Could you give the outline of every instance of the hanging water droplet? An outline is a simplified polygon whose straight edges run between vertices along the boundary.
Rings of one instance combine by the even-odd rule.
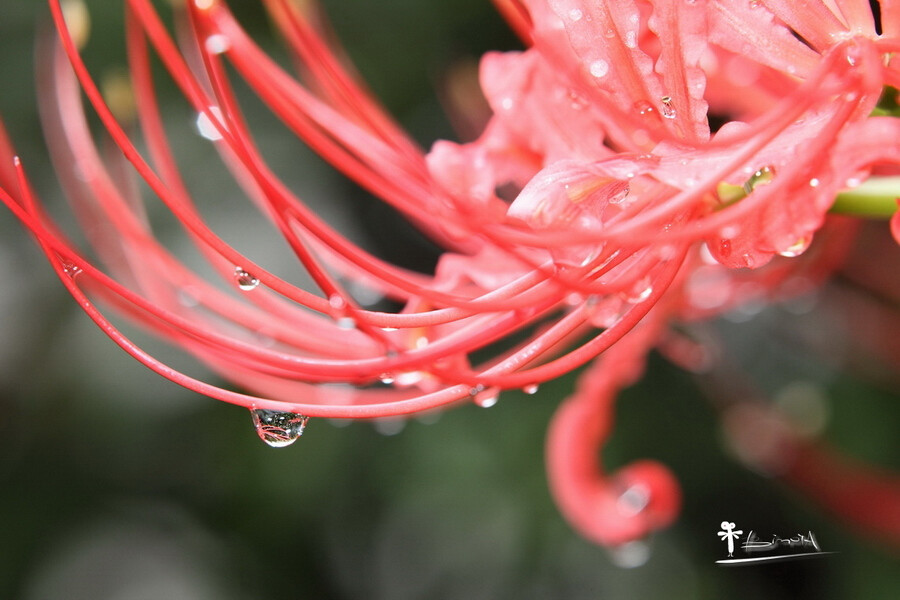
[[[258,436],[269,446],[279,448],[291,445],[301,436],[309,420],[306,416],[294,413],[260,409],[251,409],[251,416],[253,424]]]
[[[651,553],[650,545],[645,540],[634,540],[617,546],[609,547],[608,552],[611,560],[616,566],[626,569],[641,567],[650,559]]]
[[[771,183],[775,176],[775,166],[767,165],[756,171],[743,185],[743,189],[746,194],[751,194],[757,187]]]
[[[525,394],[532,395],[536,394],[539,389],[539,384],[530,384],[523,387],[522,390]]]
[[[609,63],[604,60],[600,59],[591,63],[590,68],[590,72],[593,77],[598,78],[602,78],[608,73],[609,69]]]
[[[342,330],[353,330],[356,326],[356,321],[351,317],[339,317],[335,322],[337,327]]]
[[[810,245],[812,238],[808,236],[802,236],[791,245],[778,253],[782,256],[791,258],[799,256],[805,252]]]
[[[494,389],[490,389],[476,394],[473,399],[475,404],[482,408],[489,408],[495,406],[499,400],[499,390]]]
[[[399,434],[406,427],[406,419],[398,417],[384,417],[373,419],[372,422],[373,426],[378,433],[385,436],[391,436]]]
[[[417,384],[421,382],[425,379],[426,373],[422,371],[410,371],[397,374],[395,377],[395,384],[400,387],[409,387]]]
[[[223,137],[221,131],[205,112],[200,112],[197,117],[196,122],[196,127],[200,135],[204,138],[211,141],[220,141]],[[208,111],[213,114],[219,124],[223,124],[223,116],[221,110],[216,106],[211,106]]]
[[[194,286],[187,286],[178,289],[177,294],[177,299],[182,306],[186,308],[195,308],[200,304],[200,300],[198,296],[199,292]]]
[[[662,105],[661,109],[661,113],[663,117],[669,119],[673,119],[677,116],[675,108],[672,105],[672,100],[671,96],[664,96],[661,100]]]
[[[651,280],[648,278],[643,278],[634,285],[632,289],[623,295],[624,299],[631,304],[637,304],[646,300],[649,298],[653,291]]]
[[[258,287],[260,280],[247,271],[240,267],[236,267],[234,273],[234,279],[240,289],[244,291],[251,291]]]
[[[216,33],[207,37],[204,43],[204,47],[209,53],[218,55],[230,50],[230,43],[227,37],[224,35]]]
[[[390,385],[394,383],[394,376],[389,373],[383,373],[379,376],[379,380],[386,385]]]

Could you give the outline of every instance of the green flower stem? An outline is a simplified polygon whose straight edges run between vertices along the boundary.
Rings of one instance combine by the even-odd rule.
[[[841,214],[867,218],[882,219],[889,219],[898,209],[897,200],[900,196],[900,176],[891,176],[889,177],[872,177],[856,188],[838,194],[835,201],[830,210],[834,214]]]

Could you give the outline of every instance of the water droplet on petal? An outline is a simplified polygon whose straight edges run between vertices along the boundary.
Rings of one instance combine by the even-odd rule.
[[[609,198],[608,203],[614,205],[620,205],[624,203],[628,196],[630,192],[630,184],[626,183],[621,189],[616,190]]]
[[[743,185],[743,189],[746,194],[752,193],[757,187],[771,183],[775,176],[775,166],[767,165],[756,171]]]
[[[590,72],[593,77],[600,78],[604,77],[608,73],[609,69],[609,65],[607,61],[601,59],[593,62],[590,66]]]
[[[809,185],[812,187],[818,187],[820,184],[820,180],[817,178],[813,178],[809,180]]]
[[[805,252],[810,245],[812,238],[808,236],[803,236],[791,245],[778,253],[782,256],[791,258],[799,256]]]
[[[530,384],[523,387],[522,390],[525,394],[532,395],[536,394],[539,389],[539,384]]]
[[[240,289],[244,291],[251,291],[258,287],[260,280],[247,271],[240,267],[236,267],[234,273],[234,279]]]
[[[574,22],[578,21],[582,18],[583,14],[583,12],[579,9],[575,8],[571,10],[570,9],[569,15],[570,19]]]
[[[309,420],[306,416],[294,413],[260,409],[251,409],[251,416],[253,424],[258,436],[269,446],[279,448],[291,445],[301,436]]]
[[[723,257],[727,258],[731,253],[732,249],[732,245],[730,239],[721,239],[719,243],[719,254]]]
[[[654,107],[648,102],[644,100],[641,100],[634,103],[633,108],[642,116],[647,116],[652,115],[655,111]]]
[[[661,113],[663,117],[669,119],[673,119],[677,116],[675,108],[672,105],[672,98],[669,96],[664,96],[661,100],[662,105],[661,109]]]

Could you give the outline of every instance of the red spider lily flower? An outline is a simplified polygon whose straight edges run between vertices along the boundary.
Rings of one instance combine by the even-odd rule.
[[[708,317],[743,301],[743,284],[750,280],[770,294],[796,272],[820,282],[839,261],[851,226],[825,219],[840,192],[848,204],[866,196],[883,212],[884,193],[873,195],[863,182],[874,172],[889,173],[900,164],[900,124],[894,115],[872,116],[886,86],[900,86],[900,1],[880,2],[880,32],[868,2],[704,0],[497,0],[498,5],[529,49],[483,57],[480,84],[494,114],[477,140],[469,144],[438,142],[425,154],[406,136],[350,72],[311,8],[280,0],[263,2],[299,67],[299,77],[289,73],[260,49],[220,0],[192,0],[177,11],[174,37],[149,0],[125,2],[129,69],[139,130],[133,137],[110,109],[81,57],[58,0],[49,0],[59,39],[52,48],[44,110],[60,175],[96,257],[71,243],[45,214],[6,138],[0,139],[0,199],[30,229],[71,295],[113,340],[146,366],[189,389],[252,409],[260,437],[279,447],[297,439],[309,417],[376,418],[410,414],[471,400],[490,406],[501,390],[536,386],[599,358],[552,423],[547,452],[551,486],[564,513],[581,532],[601,544],[619,545],[672,522],[679,506],[679,489],[664,467],[644,461],[606,475],[595,455],[610,429],[614,394],[641,374],[645,352],[666,339],[670,320]],[[356,245],[325,222],[268,167],[232,87],[237,77],[289,130],[354,182],[387,203],[447,249],[431,277],[387,263]],[[309,277],[308,285],[280,277],[217,236],[191,197],[160,116],[151,61],[155,55],[191,106],[239,188],[282,236]],[[249,393],[236,392],[189,376],[153,358],[122,333],[98,306],[97,301],[188,352]],[[160,243],[149,223],[135,176],[177,220],[209,266],[209,276],[192,269]],[[83,93],[119,152],[104,158],[90,132],[81,99]],[[396,313],[368,310],[352,294],[356,285],[376,290],[404,307]],[[807,253],[814,236],[825,239]]]

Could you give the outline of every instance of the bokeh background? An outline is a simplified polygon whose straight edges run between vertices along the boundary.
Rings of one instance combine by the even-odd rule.
[[[246,411],[197,396],[146,371],[101,334],[70,299],[10,213],[0,213],[0,598],[28,600],[246,600],[266,598],[427,599],[896,598],[900,592],[899,551],[859,537],[776,480],[754,473],[734,459],[724,443],[707,384],[652,356],[646,378],[619,398],[616,431],[604,454],[610,467],[648,456],[669,464],[684,486],[684,513],[676,525],[646,541],[650,559],[636,569],[617,566],[634,559],[593,546],[569,530],[547,494],[542,455],[546,424],[555,407],[573,389],[573,376],[543,386],[533,397],[510,391],[490,410],[472,406],[405,422],[335,424],[314,418],[300,442],[285,450],[270,449],[255,436]],[[876,367],[854,355],[841,280],[823,294],[773,306],[748,305],[714,327],[761,391],[775,398],[797,392],[812,399],[825,436],[849,454],[900,471],[900,413],[894,366]],[[464,69],[484,51],[519,47],[486,0],[329,0],[324,3],[335,28],[373,91],[426,148],[435,139],[456,137],[439,101],[450,69]],[[316,160],[249,99],[249,116],[276,171],[331,220],[384,257],[426,271],[433,266],[437,250],[413,230]],[[0,111],[41,196],[66,214],[39,127],[34,79],[35,38],[47,25],[46,7],[40,0],[2,0],[0,7]],[[215,154],[195,133],[191,113],[169,88],[162,91],[167,121],[199,202],[218,207],[210,217],[227,238],[255,240],[248,252],[277,271],[291,272],[292,264],[222,173]],[[822,547],[839,553],[819,560],[734,569],[716,567],[724,548],[716,534],[723,519],[771,533],[815,532]],[[123,68],[121,10],[116,1],[91,1],[92,32],[85,56],[98,75]],[[230,2],[255,37],[276,54],[282,53],[256,1]],[[897,256],[880,255],[885,268],[897,268]],[[163,239],[175,228],[158,214]],[[178,357],[151,339],[150,350]],[[876,225],[869,235],[883,238],[885,226]]]

